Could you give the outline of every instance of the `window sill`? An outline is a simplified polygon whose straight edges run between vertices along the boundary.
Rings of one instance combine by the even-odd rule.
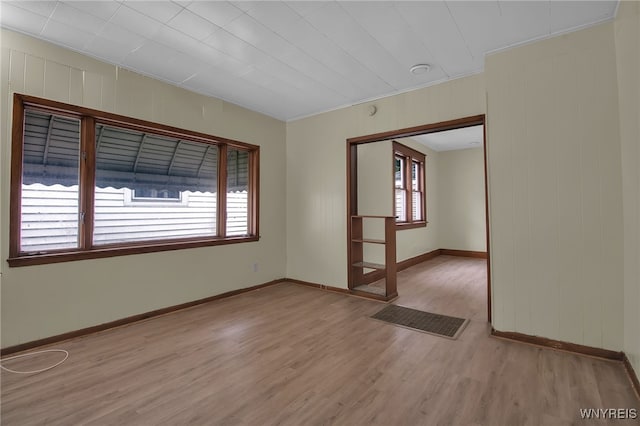
[[[8,258],[7,261],[10,267],[14,267],[29,266],[82,260],[103,258],[175,250],[222,245],[258,241],[259,236],[243,236],[241,237],[230,237],[223,239],[207,239],[186,241],[154,242],[147,242],[134,245],[118,246],[103,246],[95,247],[89,250],[75,251],[66,251],[46,253],[42,254],[20,255]]]
[[[396,223],[396,230],[402,230],[420,228],[426,227],[428,223],[427,221],[421,221],[419,222],[398,223]]]

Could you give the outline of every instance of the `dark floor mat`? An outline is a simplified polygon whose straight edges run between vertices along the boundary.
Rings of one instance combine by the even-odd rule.
[[[389,305],[370,317],[397,325],[452,339],[456,339],[463,330],[468,322],[468,319],[453,317],[431,313],[396,305]]]

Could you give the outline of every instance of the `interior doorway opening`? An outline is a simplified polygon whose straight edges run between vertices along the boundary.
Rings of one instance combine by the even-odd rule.
[[[487,179],[487,149],[485,115],[464,118],[347,139],[347,196],[348,280],[350,291],[389,301],[397,296],[397,272],[442,254],[448,255],[486,258],[487,276],[487,319],[491,323],[491,287]],[[435,197],[434,183],[443,188],[441,196]],[[439,215],[433,212],[451,205],[451,210]],[[446,185],[456,185],[463,190],[461,195]],[[436,175],[438,167],[445,168],[449,175],[443,172]],[[472,200],[464,200],[465,194],[471,194]],[[439,232],[446,234],[446,238],[439,239]],[[459,223],[453,223],[457,218],[463,217]],[[417,245],[416,238],[424,238]]]

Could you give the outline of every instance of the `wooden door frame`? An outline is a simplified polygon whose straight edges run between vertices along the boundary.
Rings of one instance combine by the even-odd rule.
[[[357,145],[388,140],[395,138],[399,139],[419,135],[457,129],[479,125],[483,125],[483,139],[485,206],[486,245],[487,259],[487,313],[488,323],[492,322],[491,278],[489,205],[488,188],[487,140],[486,135],[486,115],[482,114],[446,121],[361,136],[346,139],[347,195],[347,243],[349,248],[351,231],[351,216],[357,215]],[[348,267],[348,284],[351,289],[351,268]],[[348,261],[347,265],[351,265],[351,251],[347,249]]]

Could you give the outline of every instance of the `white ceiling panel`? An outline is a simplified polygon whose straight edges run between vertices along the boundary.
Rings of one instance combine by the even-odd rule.
[[[271,56],[276,58],[286,56],[290,54],[296,50],[292,44],[276,34],[250,16],[248,15],[243,15],[225,26],[224,29],[249,45],[268,53]],[[216,41],[208,39],[208,44]],[[223,32],[219,36],[224,37]]]
[[[236,7],[244,12],[247,12],[261,3],[261,1],[246,1],[242,0],[244,1],[235,1],[229,2],[232,4]]]
[[[216,88],[223,85],[227,86],[228,84],[227,80],[233,79],[238,81],[238,77],[231,77],[229,73],[214,66],[212,66],[202,70],[197,74],[184,81],[182,86],[196,92],[212,95],[216,95],[224,99],[228,99],[221,96],[220,93],[216,92]]]
[[[194,1],[188,0],[170,0],[174,3],[186,8],[193,3],[194,3]]]
[[[165,63],[168,55],[167,54],[166,46],[160,44],[152,41],[146,41],[146,42],[127,56],[124,61],[124,65],[130,66],[134,69],[143,69],[148,70],[148,73],[155,75],[156,67],[154,67],[158,58],[162,58],[163,63]]]
[[[228,76],[216,69],[211,69],[206,72],[206,76],[197,76],[184,83],[184,87],[213,96],[230,101],[233,99],[235,103],[241,105],[244,103],[236,101],[237,97],[241,99],[245,102],[254,102],[257,98],[261,103],[257,103],[253,110],[264,113],[275,111],[280,114],[282,114],[291,109],[298,109],[298,105],[291,104],[286,95],[282,97],[277,93],[244,79],[237,77]]]
[[[480,125],[420,135],[410,138],[426,146],[435,151],[439,152],[482,147],[484,142],[484,126]]]
[[[57,6],[57,2],[47,1],[2,1],[2,5],[6,4],[5,3],[14,5],[39,15],[49,18]]]
[[[156,20],[126,6],[119,7],[110,20],[110,22],[125,28],[135,33],[151,39],[156,34],[163,24]]]
[[[447,5],[459,29],[474,57],[483,56],[485,51],[489,51],[493,46],[509,44],[510,38],[510,34],[503,30],[504,23],[501,17],[501,11],[497,1],[486,2],[484,1],[473,2],[461,1],[463,2],[449,1]]]
[[[369,95],[363,98],[373,97],[377,93],[393,90],[391,86],[385,82],[369,69],[346,52],[338,47],[333,41],[325,37],[317,37],[308,39],[297,45],[306,53],[324,64],[342,76],[347,81]]]
[[[404,87],[409,76],[404,73],[395,72],[399,66],[395,58],[387,51],[370,35],[337,3],[332,2],[314,11],[305,18],[339,46],[394,88]]]
[[[312,12],[316,9],[322,7],[325,2],[323,1],[314,1],[310,0],[308,1],[286,1],[285,3],[291,8],[296,11],[299,15],[303,17]]]
[[[172,18],[168,23],[169,26],[179,31],[192,37],[197,40],[203,40],[206,38],[219,28],[218,26],[190,11],[186,9],[182,9],[179,13]]]
[[[276,59],[270,59],[270,60],[256,68],[271,75],[277,76],[284,81],[288,82],[292,86],[300,90],[310,93],[323,93],[328,90],[326,86],[299,72],[288,64]]]
[[[89,14],[108,21],[122,4],[116,2],[98,1],[64,1],[63,3]]]
[[[106,20],[99,18],[80,10],[72,7],[63,3],[59,3],[52,14],[50,18],[62,24],[79,29],[88,33],[99,32],[107,22]]]
[[[130,50],[134,50],[142,45],[146,39],[143,37],[114,24],[107,22],[97,35],[109,41],[130,46]]]
[[[108,39],[101,36],[96,36],[85,45],[85,47],[88,51],[97,52],[93,56],[109,62],[121,63],[124,59],[134,48],[127,44],[121,42]]]
[[[333,94],[326,92],[320,94],[316,93],[311,93],[307,90],[301,90],[292,86],[287,82],[277,77],[271,76],[258,70],[255,70],[243,76],[243,79],[253,82],[258,82],[261,87],[274,93],[274,98],[269,101],[273,104],[278,102],[279,108],[286,109],[294,109],[298,111],[304,112],[308,111],[309,105],[308,99],[311,99],[314,104],[330,105],[335,102],[342,100],[338,95],[332,96]]]
[[[236,1],[136,1],[132,0],[58,1],[0,1],[0,25],[40,38],[200,93],[216,96],[280,119],[288,120],[409,90],[452,78],[482,71],[486,53],[614,18],[617,1],[442,1]],[[413,64],[431,63],[431,72],[414,76],[408,70]]]
[[[269,74],[256,69],[253,69],[248,72],[242,75],[242,78],[258,85],[265,88],[269,88],[277,93],[289,94],[297,90],[286,82],[276,77]]]
[[[205,52],[205,44],[175,29],[168,26],[163,26],[155,33],[153,40],[169,48],[197,57]]]
[[[358,23],[392,56],[400,66],[400,71],[405,71],[417,63],[434,64],[434,58],[428,48],[407,24],[393,4],[381,2],[375,3],[353,2],[342,5]],[[446,76],[441,69],[434,66],[431,72],[420,75],[413,75],[402,72],[401,75],[406,76],[406,84],[397,88],[409,87],[413,85],[442,79]],[[398,69],[394,69],[394,73],[398,74]]]
[[[244,11],[227,2],[219,1],[210,2],[204,1],[196,1],[191,3],[188,7],[190,11],[219,26],[223,27],[235,19],[244,14]]]
[[[279,33],[303,18],[283,2],[260,2],[246,12],[247,14],[266,27],[277,33]]]
[[[162,23],[167,23],[183,10],[183,7],[173,2],[165,1],[129,1],[131,0],[122,2],[125,6],[135,10],[142,14],[147,16]]]
[[[325,37],[307,21],[302,18],[292,22],[286,26],[280,26],[276,28],[271,28],[272,31],[276,32],[279,36],[298,46],[307,42],[320,39],[324,39]]]
[[[329,91],[334,92],[336,96],[342,98],[345,103],[357,96],[358,89],[342,76],[320,62],[300,51],[297,51],[287,57],[282,58],[283,62],[297,71],[323,85]]]
[[[33,34],[39,34],[42,30],[47,22],[48,18],[17,6],[11,3],[3,2],[0,6],[0,14],[3,25],[9,28],[16,29],[22,32]]]
[[[409,66],[415,64],[415,60],[416,52],[422,52],[425,58],[425,62],[429,63],[432,59],[427,49],[408,27],[395,8],[392,3],[371,3],[351,2],[342,5],[355,21],[384,48],[401,63],[406,56],[412,57],[406,65]]]
[[[231,76],[235,76],[242,75],[254,68],[254,65],[249,63],[243,62],[232,57],[226,53],[218,50],[212,47],[208,47],[211,49],[209,54],[203,58],[204,61],[227,73]]]
[[[549,35],[550,31],[550,24],[549,20],[550,8],[549,2],[537,1],[526,1],[521,4],[507,1],[502,1],[499,3],[501,12],[501,19],[505,34],[509,37],[507,43],[514,44],[540,38]]]
[[[204,42],[209,45],[241,62],[253,65],[254,66],[258,66],[268,61],[270,57],[257,48],[222,29],[221,29]]]
[[[94,35],[84,31],[53,20],[49,19],[41,33],[42,36],[61,45],[77,50],[82,50],[85,44],[94,37]]]
[[[434,58],[435,63],[440,67],[447,76],[451,77],[476,72],[472,55],[447,6],[443,1],[433,1],[423,5],[417,2],[404,2],[394,5],[416,35],[427,47]]]
[[[607,1],[597,1],[589,0],[587,1],[576,1],[566,2],[562,1],[558,2],[554,1],[550,2],[550,28],[552,33],[561,32],[574,28],[580,27],[608,19],[615,13],[617,2]]]
[[[201,71],[210,67],[210,65],[196,58],[184,54],[180,52],[177,52],[170,57],[165,59],[163,67],[156,69],[155,75],[157,75],[164,80],[181,83],[197,74]]]

